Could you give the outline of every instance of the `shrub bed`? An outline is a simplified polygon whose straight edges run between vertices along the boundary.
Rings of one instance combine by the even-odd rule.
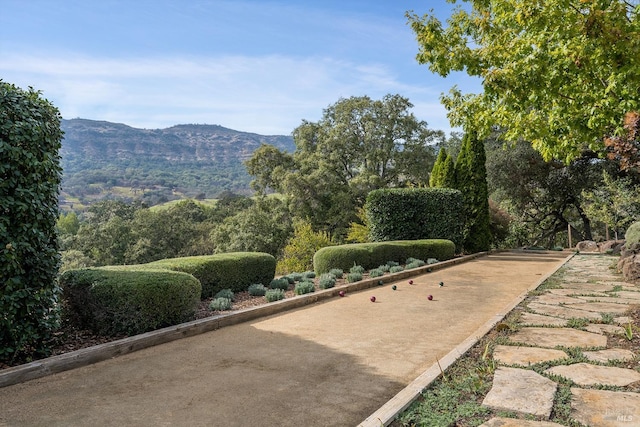
[[[256,252],[237,252],[205,256],[201,256],[167,259],[145,264],[145,266],[189,273],[199,280],[202,285],[201,299],[210,298],[223,289],[229,289],[234,292],[245,291],[249,285],[257,283],[269,284],[274,277],[276,264],[275,258],[271,254]]]
[[[348,271],[356,264],[362,266],[366,269],[371,269],[386,264],[390,261],[397,262],[403,262],[410,257],[422,260],[432,258],[443,260],[451,259],[455,254],[455,246],[452,241],[440,239],[428,239],[424,240],[398,241],[373,243],[362,243],[325,247],[316,252],[314,256],[314,268],[317,275],[329,272],[333,267]]]
[[[71,312],[76,315],[81,325],[101,335],[137,334],[191,320],[199,303],[201,288],[200,282],[189,274],[158,269],[136,270],[129,267],[125,268],[110,267],[73,270],[67,271],[60,276],[60,283]]]

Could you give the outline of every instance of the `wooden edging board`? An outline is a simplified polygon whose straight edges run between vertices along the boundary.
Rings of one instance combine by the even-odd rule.
[[[507,306],[479,328],[475,332],[429,368],[375,412],[358,425],[358,427],[374,427],[387,426],[393,422],[399,414],[405,410],[421,395],[422,391],[426,388],[435,380],[450,366],[461,357],[496,326],[500,321],[523,301],[531,291],[535,290],[559,269],[576,255],[572,252],[551,271],[517,297]]]
[[[94,346],[39,360],[0,371],[0,388],[15,384],[88,365],[157,345],[219,329],[244,322],[298,308],[337,296],[340,291],[351,292],[363,290],[383,284],[462,263],[487,254],[487,252],[478,253],[379,277],[346,284],[332,288],[286,299],[256,307],[249,308],[230,313],[192,321]]]

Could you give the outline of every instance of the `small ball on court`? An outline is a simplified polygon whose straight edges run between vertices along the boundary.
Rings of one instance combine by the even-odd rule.
[[[408,284],[409,283],[411,286],[413,284],[413,280],[409,280]]]
[[[432,295],[428,295],[427,299],[428,297],[428,300],[433,300],[433,296]]]
[[[343,290],[339,291],[339,295],[340,297],[344,297],[346,293],[344,292],[346,291],[341,291]]]
[[[376,302],[376,298],[375,296],[371,296],[370,299],[370,301],[375,303]]]
[[[443,287],[444,285],[445,284],[441,281],[439,284],[440,287]]]
[[[395,286],[394,284],[392,287],[392,290],[396,290],[397,288],[396,284]]]

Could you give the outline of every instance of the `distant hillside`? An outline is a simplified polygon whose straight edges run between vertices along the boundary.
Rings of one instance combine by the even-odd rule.
[[[98,199],[109,197],[139,198],[153,204],[179,197],[214,197],[224,191],[246,194],[250,193],[249,185],[250,179],[243,164],[262,143],[270,144],[286,151],[294,151],[292,136],[267,136],[232,130],[216,125],[178,125],[164,129],[138,129],[123,124],[82,119],[62,120],[61,126],[65,134],[61,151],[63,171],[63,192],[60,204],[68,209],[72,203],[79,207]]]

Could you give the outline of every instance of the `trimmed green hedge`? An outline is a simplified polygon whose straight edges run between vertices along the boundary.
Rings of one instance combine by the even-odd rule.
[[[115,267],[69,270],[61,275],[60,282],[71,312],[75,314],[82,325],[100,334],[107,335],[136,334],[192,320],[199,302],[201,286],[198,280],[189,274],[164,270],[135,270],[128,266],[124,268]]]
[[[316,252],[313,259],[315,271],[317,275],[329,272],[333,268],[338,268],[348,271],[355,265],[360,265],[369,270],[391,261],[403,262],[410,257],[421,259],[435,258],[441,261],[453,258],[455,254],[455,244],[449,240],[439,239],[426,239],[420,240],[395,241],[374,243],[362,243],[333,246],[322,248]]]
[[[453,241],[459,249],[462,242],[462,231],[464,226],[462,193],[457,190],[446,188],[395,188],[374,190],[368,194],[365,207],[370,229],[370,238],[375,241],[414,240],[423,239],[445,239]]]
[[[223,289],[230,289],[234,292],[245,291],[250,284],[260,283],[268,285],[275,276],[276,260],[271,254],[256,252],[236,252],[204,256],[199,256],[159,260],[145,265],[150,267],[161,268],[188,273],[199,280],[202,285],[202,299],[214,296],[218,292]]]

